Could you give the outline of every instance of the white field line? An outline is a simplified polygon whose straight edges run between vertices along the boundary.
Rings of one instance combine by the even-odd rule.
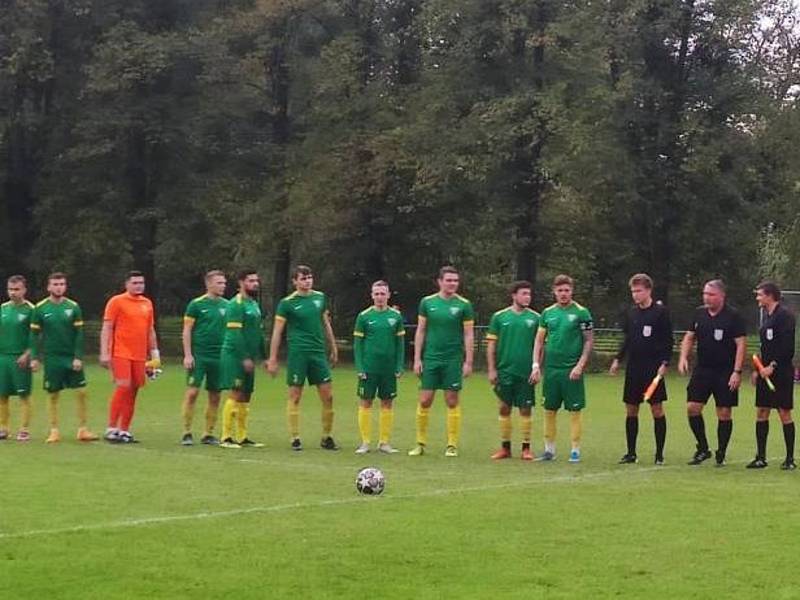
[[[129,528],[178,522],[221,518],[252,514],[261,514],[353,504],[378,499],[355,496],[349,498],[259,506],[221,511],[210,511],[182,514],[136,518],[99,523],[47,529],[37,529],[18,532],[0,533],[0,540],[26,538]],[[607,471],[575,475],[562,475],[554,477],[534,480],[435,490],[410,494],[389,495],[380,498],[381,501],[401,500],[443,496],[468,493],[477,493],[487,491],[562,483],[575,483],[614,476],[622,476],[632,474],[643,474],[670,469],[667,467],[654,467]]]

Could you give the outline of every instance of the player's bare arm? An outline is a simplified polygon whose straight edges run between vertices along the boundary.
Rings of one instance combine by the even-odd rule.
[[[678,370],[680,374],[685,375],[689,373],[689,363],[688,358],[695,342],[695,332],[687,331],[682,339],[679,359],[678,364]]]
[[[418,324],[415,332],[414,343],[414,371],[416,375],[421,376],[423,368],[422,358],[422,354],[426,333],[426,319],[420,315],[418,318]]]
[[[283,333],[285,326],[285,320],[276,318],[274,320],[270,343],[270,354],[267,363],[267,370],[272,377],[276,377],[279,366],[278,357]]]
[[[746,336],[741,336],[736,338],[735,337],[736,351],[734,370],[730,376],[728,384],[730,389],[735,391],[741,386],[741,376],[746,350]]]
[[[487,341],[486,355],[487,361],[488,379],[491,385],[496,385],[498,376],[496,365],[496,340],[491,339]]]
[[[99,359],[100,365],[104,368],[109,368],[111,357],[111,340],[113,339],[114,327],[113,321],[108,320],[104,320],[101,328],[100,345],[100,354]]]
[[[465,354],[465,358],[462,370],[464,378],[470,376],[473,370],[474,352],[474,322],[466,322],[463,326],[463,331]]]
[[[577,380],[581,377],[587,365],[590,358],[593,346],[593,330],[590,329],[582,331],[584,340],[582,353],[576,365],[570,373],[570,379]]]
[[[333,330],[329,311],[325,311],[323,315],[323,323],[327,340],[330,347],[329,359],[332,367],[335,367],[338,361],[338,350],[335,337]]]
[[[194,359],[192,349],[192,333],[194,326],[194,320],[190,318],[186,318],[183,323],[182,336],[183,354],[184,352],[183,365],[185,369],[190,370],[194,368]]]
[[[544,346],[547,333],[545,329],[541,328],[537,331],[535,340],[532,361],[532,368],[530,378],[530,382],[535,384],[540,382],[542,377],[541,366],[544,354]]]

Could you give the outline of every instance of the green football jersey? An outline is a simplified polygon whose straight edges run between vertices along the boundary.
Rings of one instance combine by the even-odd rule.
[[[494,313],[490,321],[486,339],[496,341],[495,361],[497,370],[502,373],[506,373],[525,378],[530,377],[534,342],[540,320],[540,315],[531,309],[525,307],[519,314],[509,307]]]
[[[455,295],[448,299],[444,299],[438,293],[422,298],[419,305],[418,316],[426,319],[426,332],[423,353],[423,360],[442,361],[463,360],[464,355],[463,324],[474,322],[474,312],[471,302],[462,296]]]
[[[553,304],[542,312],[540,319],[540,327],[547,332],[545,351],[545,366],[549,368],[573,368],[579,360],[583,350],[584,341],[583,332],[593,329],[593,321],[592,316],[588,309],[573,301],[571,304],[563,308],[557,304]]]
[[[184,321],[193,323],[191,335],[192,354],[202,357],[215,358],[219,356],[226,330],[226,317],[228,301],[221,297],[215,298],[205,294],[190,301],[185,309]]]
[[[18,304],[8,301],[0,305],[0,354],[12,355],[17,356],[32,348],[31,324],[35,307],[29,300]]]
[[[259,304],[252,298],[237,294],[227,303],[226,312],[226,328],[222,346],[222,351],[230,351],[243,360],[247,358],[254,360],[262,360],[266,359],[265,341],[263,333],[262,316]]]
[[[44,338],[43,347],[45,356],[57,356],[82,359],[84,350],[84,323],[81,308],[76,302],[68,298],[64,298],[59,302],[54,302],[48,297],[36,304],[35,310],[32,318],[31,326],[34,336]]]
[[[289,352],[320,352],[325,353],[326,349],[323,322],[323,316],[328,309],[327,299],[324,293],[313,290],[307,295],[302,295],[297,292],[291,294],[280,301],[276,310],[276,318],[284,320],[287,325],[287,336]]]
[[[373,306],[361,312],[356,319],[354,330],[354,356],[356,369],[358,373],[381,374],[390,374],[402,372],[404,363],[404,338],[405,332],[401,313],[395,309],[389,308],[378,310]]]

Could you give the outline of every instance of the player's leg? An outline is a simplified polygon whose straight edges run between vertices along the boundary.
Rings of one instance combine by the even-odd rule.
[[[200,392],[200,388],[195,386],[190,386],[186,388],[181,409],[183,430],[181,444],[185,446],[190,446],[194,444],[192,430],[193,421],[196,402]]]
[[[709,398],[713,387],[708,375],[704,370],[697,368],[692,374],[687,387],[687,413],[689,425],[696,440],[696,452],[688,464],[693,465],[698,465],[711,457],[704,424],[703,409]]]
[[[397,380],[395,375],[392,373],[384,376],[383,385],[378,386],[378,395],[381,401],[381,409],[379,419],[379,451],[386,454],[393,454],[399,452],[391,446],[390,440],[393,427],[394,417],[394,409],[393,402],[396,397],[397,391]]]
[[[307,378],[308,365],[306,355],[299,352],[294,352],[290,349],[287,357],[286,376],[286,380],[288,388],[287,411],[287,421],[291,442],[291,446],[292,450],[298,451],[302,450],[302,443],[300,439],[300,404],[303,391],[303,387]]]
[[[546,461],[554,460],[556,455],[557,419],[558,411],[561,407],[565,398],[564,378],[568,376],[568,372],[560,369],[545,368],[543,384],[544,430],[543,434],[544,440],[544,451],[539,460]]]
[[[92,432],[88,426],[88,402],[86,390],[87,383],[84,371],[82,368],[76,370],[73,366],[72,360],[67,359],[65,374],[65,388],[75,390],[76,415],[78,422],[78,427],[76,435],[77,440],[83,442],[90,442],[99,440],[99,436]]]
[[[217,389],[208,389],[207,394],[207,404],[205,414],[205,426],[203,435],[201,439],[201,443],[207,445],[219,445],[219,439],[215,437],[214,433],[216,426],[219,412],[219,408],[221,401],[221,392],[218,387]]]
[[[57,391],[48,394],[48,410],[49,434],[46,443],[56,443],[61,441],[59,426],[58,406],[60,393]]]
[[[501,384],[495,385],[495,392],[498,398],[498,417],[500,433],[501,447],[491,455],[491,459],[496,460],[506,459],[512,457],[511,447],[512,441],[512,407],[507,394],[507,390],[503,390]]]
[[[237,409],[242,396],[240,388],[242,383],[242,377],[238,377],[229,384],[224,384],[224,388],[227,392],[227,397],[224,404],[222,412],[222,425],[221,438],[219,446],[225,449],[238,449],[242,447],[236,442],[235,428],[237,417]]]
[[[626,445],[627,449],[625,455],[619,460],[619,464],[630,464],[638,462],[637,453],[637,441],[639,426],[639,403],[635,399],[626,397],[624,401],[626,416],[625,423]]]
[[[10,431],[10,397],[13,393],[12,379],[11,374],[11,357],[0,355],[0,440],[8,439]]]
[[[377,392],[377,385],[376,376],[371,374],[365,374],[364,378],[359,378],[357,386],[358,406],[357,421],[361,442],[355,452],[356,454],[360,455],[368,453],[371,440],[371,418],[373,402]]]
[[[9,398],[6,394],[5,395],[0,396],[0,440],[4,440],[8,438],[9,432],[9,421],[10,419]]]
[[[570,413],[570,427],[571,449],[569,462],[574,463],[580,462],[581,456],[582,426],[582,412],[585,408],[586,404],[584,378],[582,377],[576,380],[571,379],[567,373],[563,384],[566,391],[564,402],[565,409]]]
[[[146,370],[145,361],[128,361],[130,364],[130,385],[128,394],[124,398],[125,402],[122,405],[119,418],[120,427],[119,438],[118,442],[125,443],[135,443],[136,441],[130,431],[132,422],[135,412],[135,408],[138,391],[145,385],[146,379]]]
[[[783,429],[786,452],[786,456],[785,460],[781,465],[781,470],[796,470],[794,458],[795,434],[795,426],[793,420],[791,407],[781,407],[778,410]]]
[[[236,422],[239,445],[243,447],[262,448],[265,444],[252,440],[248,435],[250,403],[254,389],[254,384],[255,374],[252,372],[245,374],[244,380],[236,407]]]
[[[110,367],[114,385],[114,390],[109,402],[109,415],[108,422],[104,437],[108,441],[114,443],[118,441],[120,429],[120,419],[123,406],[127,401],[127,397],[131,390],[131,364],[129,360],[112,357]]]
[[[436,389],[441,389],[444,370],[444,365],[434,363],[426,360],[423,364],[423,370],[421,378],[419,397],[415,418],[416,434],[416,446],[407,453],[411,456],[420,456],[424,454],[425,448],[428,438],[428,430],[430,415],[430,409],[433,402]]]
[[[327,358],[323,352],[307,356],[307,378],[310,385],[316,386],[321,405],[321,420],[322,432],[320,445],[324,450],[338,450],[339,448],[332,436],[334,417],[332,378]]]
[[[462,388],[463,380],[463,364],[461,359],[447,362],[443,376],[442,388],[444,389],[445,400],[447,408],[446,428],[447,432],[447,447],[445,452],[445,456],[454,457],[458,456],[458,449],[460,438],[462,416],[459,395]]]
[[[20,368],[14,360],[12,371],[12,382],[13,390],[12,394],[19,396],[20,412],[20,426],[17,436],[17,441],[30,441],[30,427],[32,408],[31,398],[32,384],[32,371],[28,368]]]

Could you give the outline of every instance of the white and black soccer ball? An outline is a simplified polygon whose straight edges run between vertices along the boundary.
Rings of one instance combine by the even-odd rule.
[[[356,487],[359,493],[365,495],[379,495],[384,491],[385,485],[385,477],[381,470],[373,467],[363,468],[357,475],[356,480]]]

